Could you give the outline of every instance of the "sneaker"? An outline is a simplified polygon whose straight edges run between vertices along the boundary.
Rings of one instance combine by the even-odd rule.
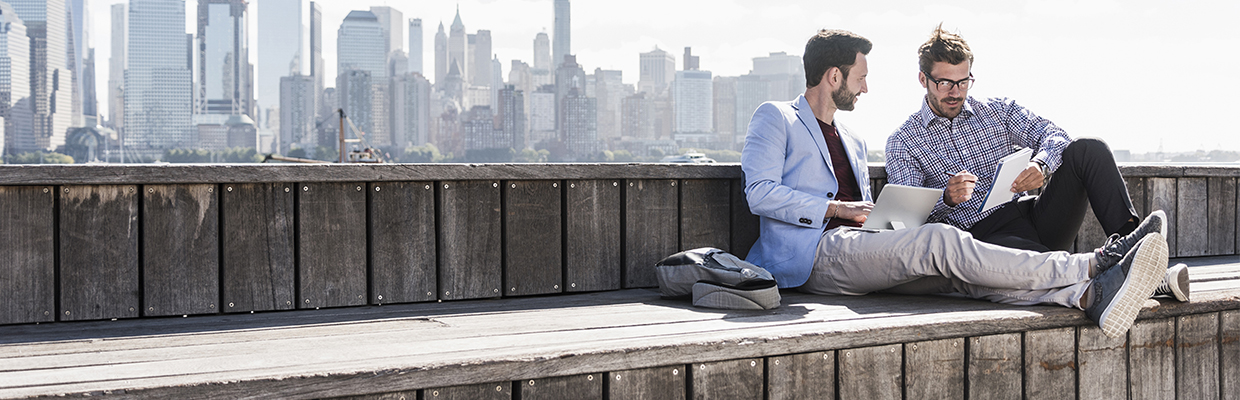
[[[1158,233],[1165,237],[1167,233],[1167,225],[1165,211],[1157,210],[1149,214],[1136,229],[1127,235],[1122,237],[1117,234],[1112,234],[1104,245],[1094,251],[1097,262],[1097,272],[1099,273],[1119,263],[1122,258],[1142,239],[1150,233]]]
[[[1189,278],[1188,265],[1181,263],[1167,269],[1162,282],[1155,290],[1154,295],[1156,296],[1161,295],[1170,296],[1181,302],[1185,302],[1189,301]]]
[[[1105,335],[1114,338],[1124,334],[1128,331],[1145,301],[1150,297],[1158,283],[1160,276],[1165,273],[1168,260],[1168,252],[1166,240],[1159,232],[1152,232],[1142,239],[1122,258],[1115,268],[1106,269],[1090,283],[1091,303],[1084,307],[1087,317],[1098,323]]]

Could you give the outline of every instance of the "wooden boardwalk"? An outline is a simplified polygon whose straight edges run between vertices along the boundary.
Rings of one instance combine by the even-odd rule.
[[[905,398],[1104,398],[1230,398],[1240,391],[1240,256],[1190,258],[1193,302],[1149,299],[1127,341],[1106,339],[1078,310],[1050,306],[1017,307],[952,297],[876,295],[853,297],[815,296],[786,291],[782,307],[767,311],[722,311],[694,308],[685,302],[660,299],[656,290],[634,289],[586,294],[225,315],[0,326],[0,398],[69,394],[109,394],[120,397],[207,398],[315,398],[362,395],[366,398],[518,398],[764,398]]]

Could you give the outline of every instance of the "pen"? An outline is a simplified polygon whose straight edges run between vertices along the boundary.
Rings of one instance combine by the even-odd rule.
[[[945,171],[943,173],[948,176],[951,177],[955,177],[955,174]]]

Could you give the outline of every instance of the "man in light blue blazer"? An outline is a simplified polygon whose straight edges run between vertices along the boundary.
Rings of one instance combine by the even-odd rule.
[[[832,295],[859,295],[879,291],[914,294],[959,293],[975,298],[1017,305],[1054,304],[1083,309],[1112,338],[1127,332],[1142,304],[1153,292],[1168,264],[1164,220],[1154,213],[1131,234],[1109,245],[1104,254],[1124,254],[1121,258],[1093,254],[1043,253],[1003,247],[974,240],[969,233],[942,223],[895,231],[878,231],[859,228],[872,208],[865,143],[835,121],[836,110],[852,111],[860,95],[867,92],[867,55],[873,45],[866,39],[848,31],[821,30],[808,41],[804,57],[807,85],[804,95],[791,102],[768,102],[761,105],[752,117],[742,155],[746,197],[751,211],[760,217],[760,235],[746,259],[770,271],[781,288],[797,288],[805,292]]]

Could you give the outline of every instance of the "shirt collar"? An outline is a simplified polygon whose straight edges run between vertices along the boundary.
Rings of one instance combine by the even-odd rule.
[[[928,101],[928,94],[923,97],[921,108],[918,114],[919,114],[924,126],[928,127],[936,121],[943,123],[948,122],[947,118],[938,116],[930,107]],[[959,119],[969,119],[974,113],[971,105],[973,97],[969,96],[965,99],[961,113],[956,117]]]

